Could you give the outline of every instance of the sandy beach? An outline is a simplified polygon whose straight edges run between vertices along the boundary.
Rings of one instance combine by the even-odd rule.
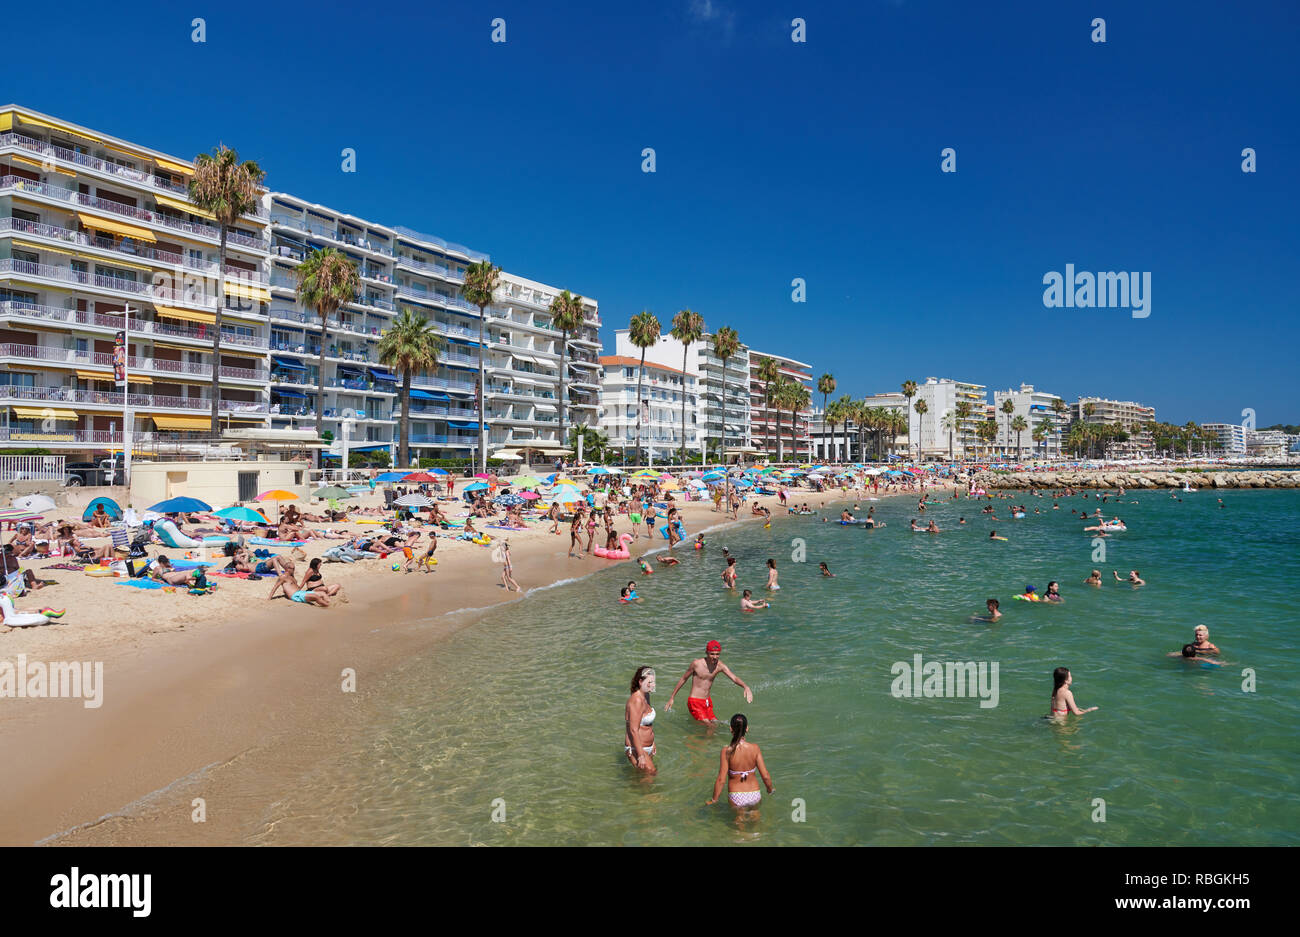
[[[124,807],[189,784],[199,791],[206,775],[261,750],[276,748],[300,763],[313,757],[312,723],[324,712],[344,707],[366,691],[367,680],[415,654],[427,653],[442,637],[474,624],[477,611],[505,602],[519,602],[522,615],[536,590],[630,561],[567,557],[568,533],[548,534],[549,521],[507,533],[517,581],[527,590],[523,595],[505,591],[490,547],[440,538],[437,570],[429,574],[392,572],[390,559],[324,564],[325,581],[342,585],[349,601],[324,609],[266,597],[273,581],[220,580],[219,590],[206,596],[140,590],[68,570],[49,570],[56,583],[18,601],[20,610],[45,606],[68,609],[58,624],[0,632],[0,660],[95,662],[103,666],[101,706],[87,708],[83,699],[0,699],[0,744],[23,755],[0,768],[8,802],[23,809],[0,812],[0,843],[224,843],[222,819],[232,820],[231,812],[217,809],[200,825],[186,813],[166,823],[133,824],[119,817]],[[688,536],[732,522],[706,501],[679,503]],[[854,497],[841,492],[812,493],[796,488],[790,503],[830,508]],[[643,524],[630,548],[633,557],[667,546],[663,537],[646,538]],[[340,541],[312,540],[302,549],[311,559]],[[774,524],[784,514],[775,495],[756,498],[772,510]],[[750,498],[736,524],[754,523]],[[631,520],[624,514],[615,521],[619,533],[632,530]],[[75,500],[61,516],[81,516]],[[354,674],[355,693],[343,691],[350,674]],[[359,532],[365,525],[337,524],[329,525]],[[357,506],[382,502],[363,497]],[[916,497],[904,488],[893,495]],[[163,550],[175,558],[184,550]]]

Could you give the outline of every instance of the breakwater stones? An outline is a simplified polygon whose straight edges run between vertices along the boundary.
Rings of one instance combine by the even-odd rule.
[[[1300,488],[1300,471],[1184,471],[1180,472],[1155,470],[1121,471],[1095,469],[1030,472],[979,472],[974,477],[975,486],[987,489],[1054,489],[1061,488],[1090,489],[1179,489],[1187,485],[1201,489],[1267,488]]]

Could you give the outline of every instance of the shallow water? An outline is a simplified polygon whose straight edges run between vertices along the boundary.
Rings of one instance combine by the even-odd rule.
[[[548,844],[1296,844],[1300,836],[1294,781],[1297,765],[1296,557],[1300,546],[1300,498],[1292,491],[1230,491],[1219,510],[1215,494],[1138,493],[1104,507],[1129,521],[1129,532],[1109,537],[1103,563],[1070,508],[1096,507],[1096,498],[1022,499],[1031,512],[1025,520],[989,522],[965,499],[927,511],[946,531],[938,536],[910,533],[913,498],[876,504],[887,529],[872,531],[821,523],[821,517],[780,517],[768,531],[753,523],[710,535],[707,551],[680,550],[681,565],[643,580],[630,563],[497,609],[389,675],[357,701],[356,721],[339,729],[338,755],[294,781],[266,816],[250,817],[250,843]],[[722,676],[712,692],[720,718],[744,711],[777,787],[754,817],[739,821],[728,806],[705,807],[727,736],[692,723],[682,688],[672,713],[664,708],[673,685],[712,637],[722,641],[724,661],[755,689],[753,705]],[[998,705],[984,709],[975,698],[895,698],[891,664],[928,660],[998,663]],[[657,669],[657,777],[639,778],[622,755],[622,714],[632,673],[642,663]],[[739,557],[740,585],[763,594],[765,558],[776,557],[783,587],[770,610],[745,615],[719,581],[724,545]],[[1053,667],[1070,666],[1078,705],[1101,709],[1060,726],[1045,721]],[[1170,657],[1203,621],[1223,653],[1223,667],[1191,665]],[[1061,580],[1061,607],[1010,601],[1029,582],[1042,592],[1051,578]],[[1004,617],[997,625],[970,622],[989,596],[1001,598]],[[634,573],[644,604],[620,607],[617,591]],[[1135,566],[1150,585],[1136,590],[1110,578]],[[1100,591],[1081,585],[1093,566],[1107,577]],[[797,537],[806,543],[806,563],[792,561]],[[1247,667],[1255,672],[1256,691],[1242,689]],[[818,575],[819,560],[828,562],[836,578]],[[993,526],[1009,541],[988,542]]]

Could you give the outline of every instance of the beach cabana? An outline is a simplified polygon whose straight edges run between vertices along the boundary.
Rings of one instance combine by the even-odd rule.
[[[120,520],[122,516],[122,511],[120,507],[113,499],[106,497],[97,497],[88,504],[83,512],[82,521],[89,521],[98,506],[102,505],[106,514],[113,520]]]

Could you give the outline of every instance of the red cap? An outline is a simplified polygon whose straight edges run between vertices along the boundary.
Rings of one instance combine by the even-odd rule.
[[[711,640],[706,646],[706,651],[708,652],[721,651],[721,644],[716,640]]]

